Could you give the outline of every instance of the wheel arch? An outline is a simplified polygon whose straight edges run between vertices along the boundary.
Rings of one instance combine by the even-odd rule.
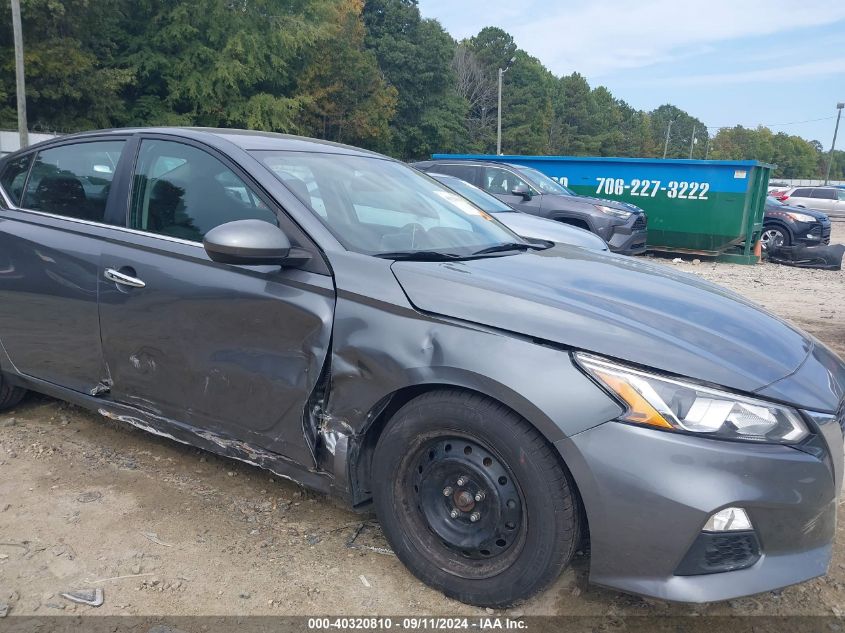
[[[378,440],[388,427],[391,420],[404,405],[422,395],[433,391],[446,390],[476,394],[500,405],[526,420],[544,439],[548,443],[558,462],[566,474],[578,500],[582,530],[581,539],[589,541],[589,525],[584,503],[577,482],[555,444],[555,440],[545,431],[542,424],[536,424],[534,420],[507,402],[474,388],[459,384],[444,382],[430,382],[403,387],[387,395],[372,407],[368,416],[372,421],[361,433],[356,443],[357,449],[350,457],[349,467],[355,506],[368,501],[371,497],[371,486],[372,460]]]
[[[763,227],[763,232],[769,227],[775,227],[786,231],[790,239],[790,243],[795,241],[795,234],[794,230],[790,227],[788,223],[783,220],[776,218],[764,220]]]
[[[537,423],[535,416],[531,416],[508,398],[499,398],[476,388],[456,383],[439,381],[405,386],[396,390],[382,398],[371,408],[368,417],[371,421],[361,432],[356,443],[357,449],[350,457],[350,473],[356,505],[368,499],[371,495],[372,457],[379,439],[398,411],[409,402],[426,393],[442,390],[477,394],[502,406],[527,421],[543,438],[550,446],[562,468],[566,471],[578,497],[583,512],[584,504],[574,477],[554,443],[564,436],[560,429],[555,424],[553,432],[544,422]],[[583,521],[586,529],[586,514]]]
[[[584,229],[593,233],[595,232],[589,221],[585,218],[566,215],[554,215],[551,219],[567,225],[573,226]]]

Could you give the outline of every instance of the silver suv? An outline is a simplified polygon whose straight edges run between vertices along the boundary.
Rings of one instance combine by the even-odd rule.
[[[819,186],[817,187],[793,187],[779,193],[776,197],[779,201],[792,206],[821,210],[831,215],[845,217],[845,189],[829,186]]]

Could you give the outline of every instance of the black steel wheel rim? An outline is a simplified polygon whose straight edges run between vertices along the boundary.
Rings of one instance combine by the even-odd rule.
[[[469,562],[506,563],[509,551],[522,539],[525,523],[522,495],[509,469],[497,455],[473,439],[455,436],[433,439],[416,450],[410,465],[414,469],[406,481],[408,497],[414,499],[419,520],[446,549]],[[483,566],[490,572],[490,565]]]

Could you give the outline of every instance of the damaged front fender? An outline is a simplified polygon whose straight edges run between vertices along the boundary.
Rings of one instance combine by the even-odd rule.
[[[397,394],[417,393],[423,390],[441,387],[470,389],[502,403],[531,422],[551,443],[617,417],[622,409],[574,366],[565,350],[522,336],[419,312],[410,305],[385,260],[349,253],[332,255],[344,261],[333,263],[338,291],[335,314],[328,394],[318,418],[318,464],[335,475],[336,483],[357,505],[368,498],[367,436]]]

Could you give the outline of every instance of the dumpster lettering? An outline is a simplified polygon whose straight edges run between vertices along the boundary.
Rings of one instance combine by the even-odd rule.
[[[666,186],[662,186],[662,181],[658,180],[640,179],[635,178],[628,182],[624,179],[618,178],[596,177],[598,184],[594,193],[605,195],[622,195],[628,192],[631,196],[656,198],[659,193],[664,193],[668,198],[692,200],[708,200],[708,193],[710,189],[710,182],[669,181]]]

